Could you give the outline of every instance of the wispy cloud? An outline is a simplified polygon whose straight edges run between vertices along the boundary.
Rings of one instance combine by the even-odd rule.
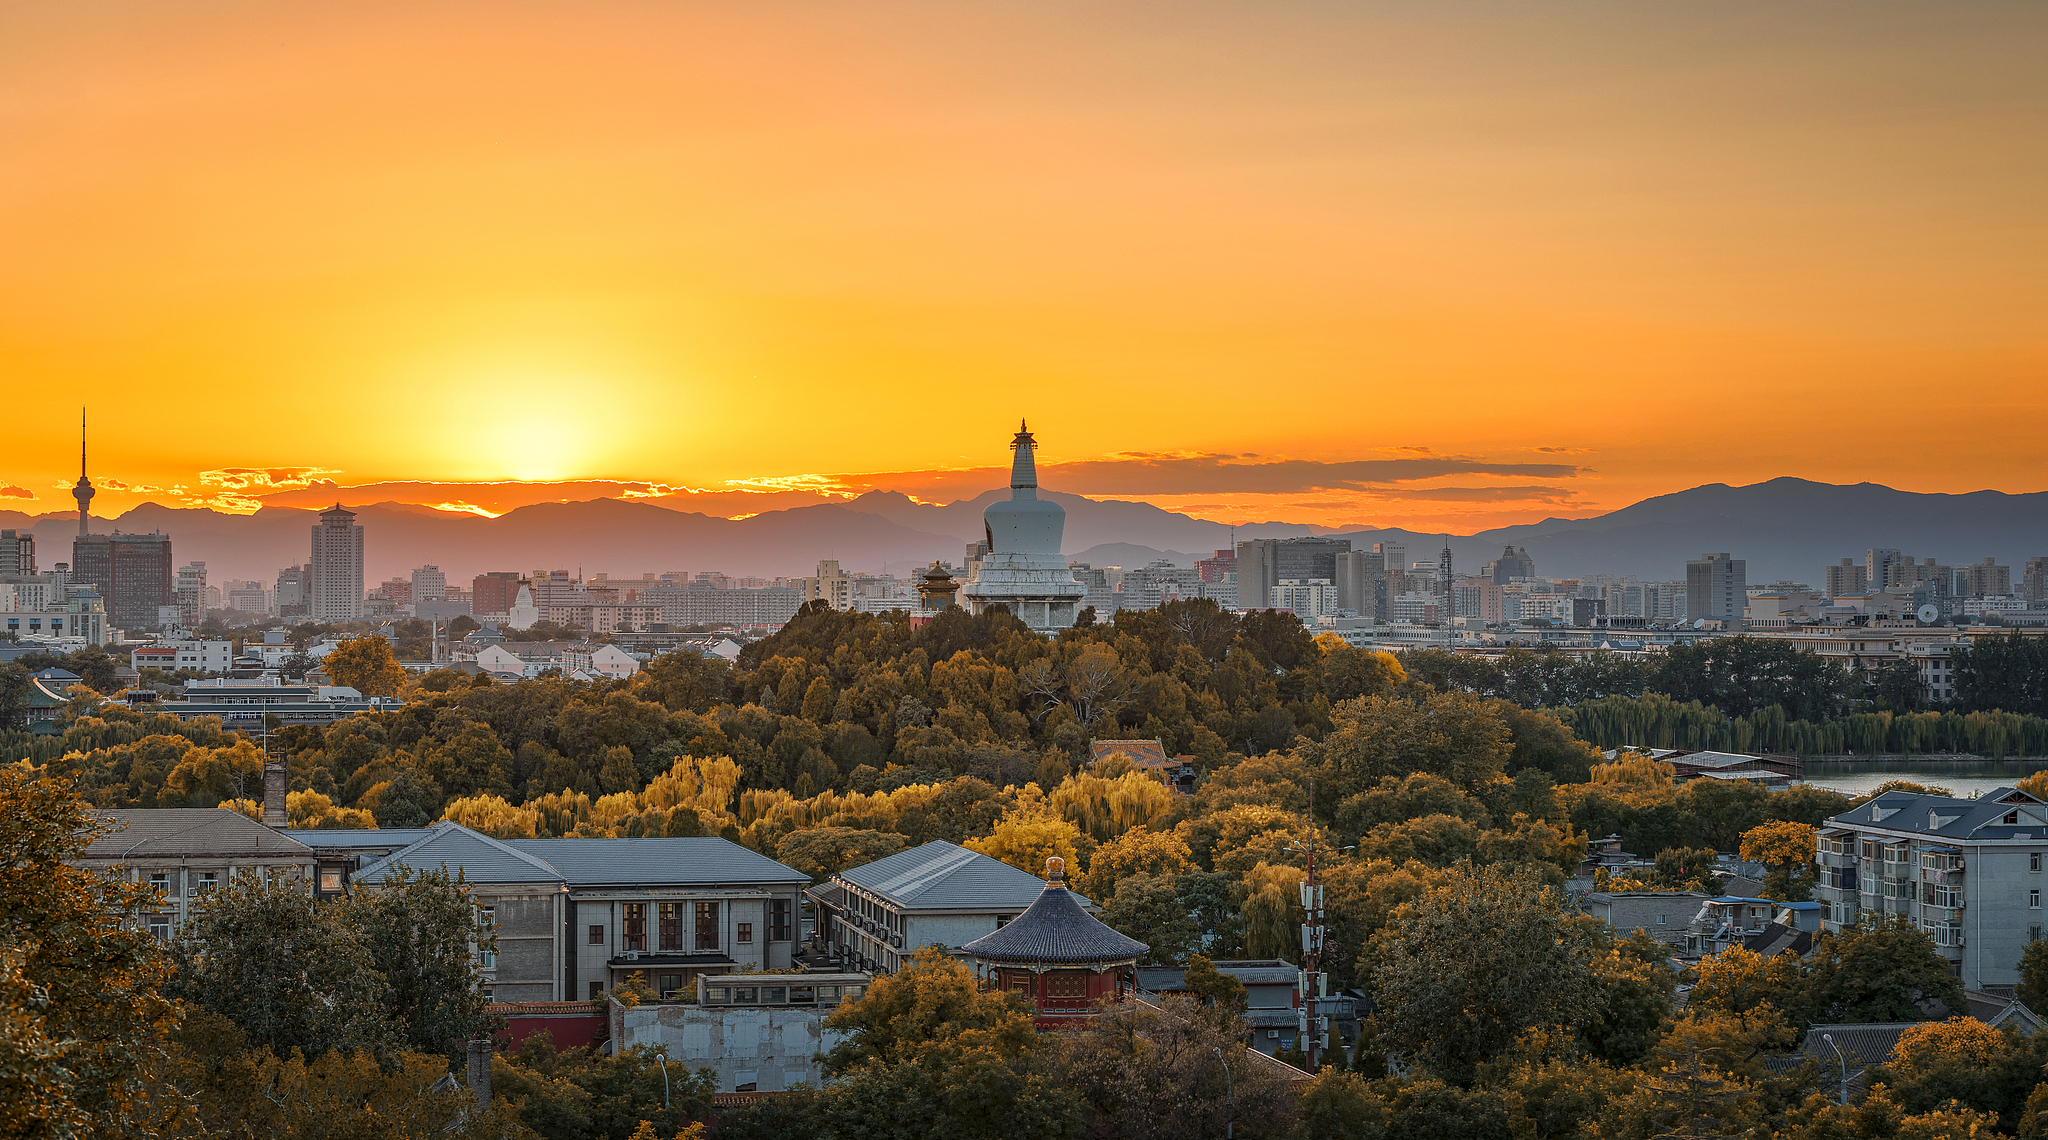
[[[305,488],[321,476],[340,474],[339,470],[317,467],[270,467],[266,468],[230,467],[199,472],[198,481],[202,487],[217,487],[225,490],[257,492]]]
[[[25,488],[9,484],[0,484],[0,497],[9,497],[35,499],[34,493]]]

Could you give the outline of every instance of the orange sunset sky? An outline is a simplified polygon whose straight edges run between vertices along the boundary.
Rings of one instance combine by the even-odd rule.
[[[2048,288],[2048,5],[2029,3],[1165,3],[837,2],[38,3],[0,2],[0,510],[69,510],[79,405],[91,405],[96,514],[154,501],[250,511],[261,497],[395,499],[502,511],[524,501],[628,493],[731,516],[879,486],[945,502],[992,486],[1019,414],[1030,416],[1051,487],[1148,501],[1208,518],[1472,529],[1605,510],[1690,485],[1792,476],[1930,491],[2042,491]]]

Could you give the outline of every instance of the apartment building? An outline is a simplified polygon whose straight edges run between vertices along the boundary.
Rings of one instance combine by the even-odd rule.
[[[1726,552],[1704,554],[1701,559],[1687,562],[1687,612],[1690,617],[1739,622],[1743,619],[1747,602],[1746,577],[1746,560],[1733,559]]]
[[[2043,893],[2048,887],[2048,803],[2017,789],[2004,786],[1973,800],[1891,791],[1829,820],[1817,836],[1818,881],[1815,890],[1827,929],[1838,930],[1866,916],[1901,915],[1927,933],[1969,990],[2018,983],[2018,962],[2026,945],[2041,938],[2045,927]]]
[[[121,809],[93,813],[112,827],[95,838],[77,862],[83,867],[147,885],[150,899],[139,918],[142,927],[161,940],[168,940],[195,914],[205,897],[246,871],[273,881],[312,881],[318,861],[312,848],[234,810],[223,808]]]

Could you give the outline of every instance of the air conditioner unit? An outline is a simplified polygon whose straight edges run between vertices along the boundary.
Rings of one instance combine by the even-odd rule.
[[[630,950],[624,953],[625,959],[629,961],[637,961],[640,956],[640,951]]]
[[[1269,1039],[1278,1039],[1280,1035],[1278,1029],[1269,1029],[1266,1034]]]
[[[187,898],[197,898],[200,893],[199,888],[195,887],[189,887],[187,890]]]

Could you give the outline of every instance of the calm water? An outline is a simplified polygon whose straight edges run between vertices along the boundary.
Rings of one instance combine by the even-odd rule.
[[[1888,780],[1904,780],[1947,788],[1963,798],[2013,783],[2048,766],[2048,761],[2030,760],[1987,761],[1983,760],[1934,761],[1885,759],[1866,762],[1813,760],[1805,765],[1805,779],[1810,784],[1854,795],[1866,794]]]

